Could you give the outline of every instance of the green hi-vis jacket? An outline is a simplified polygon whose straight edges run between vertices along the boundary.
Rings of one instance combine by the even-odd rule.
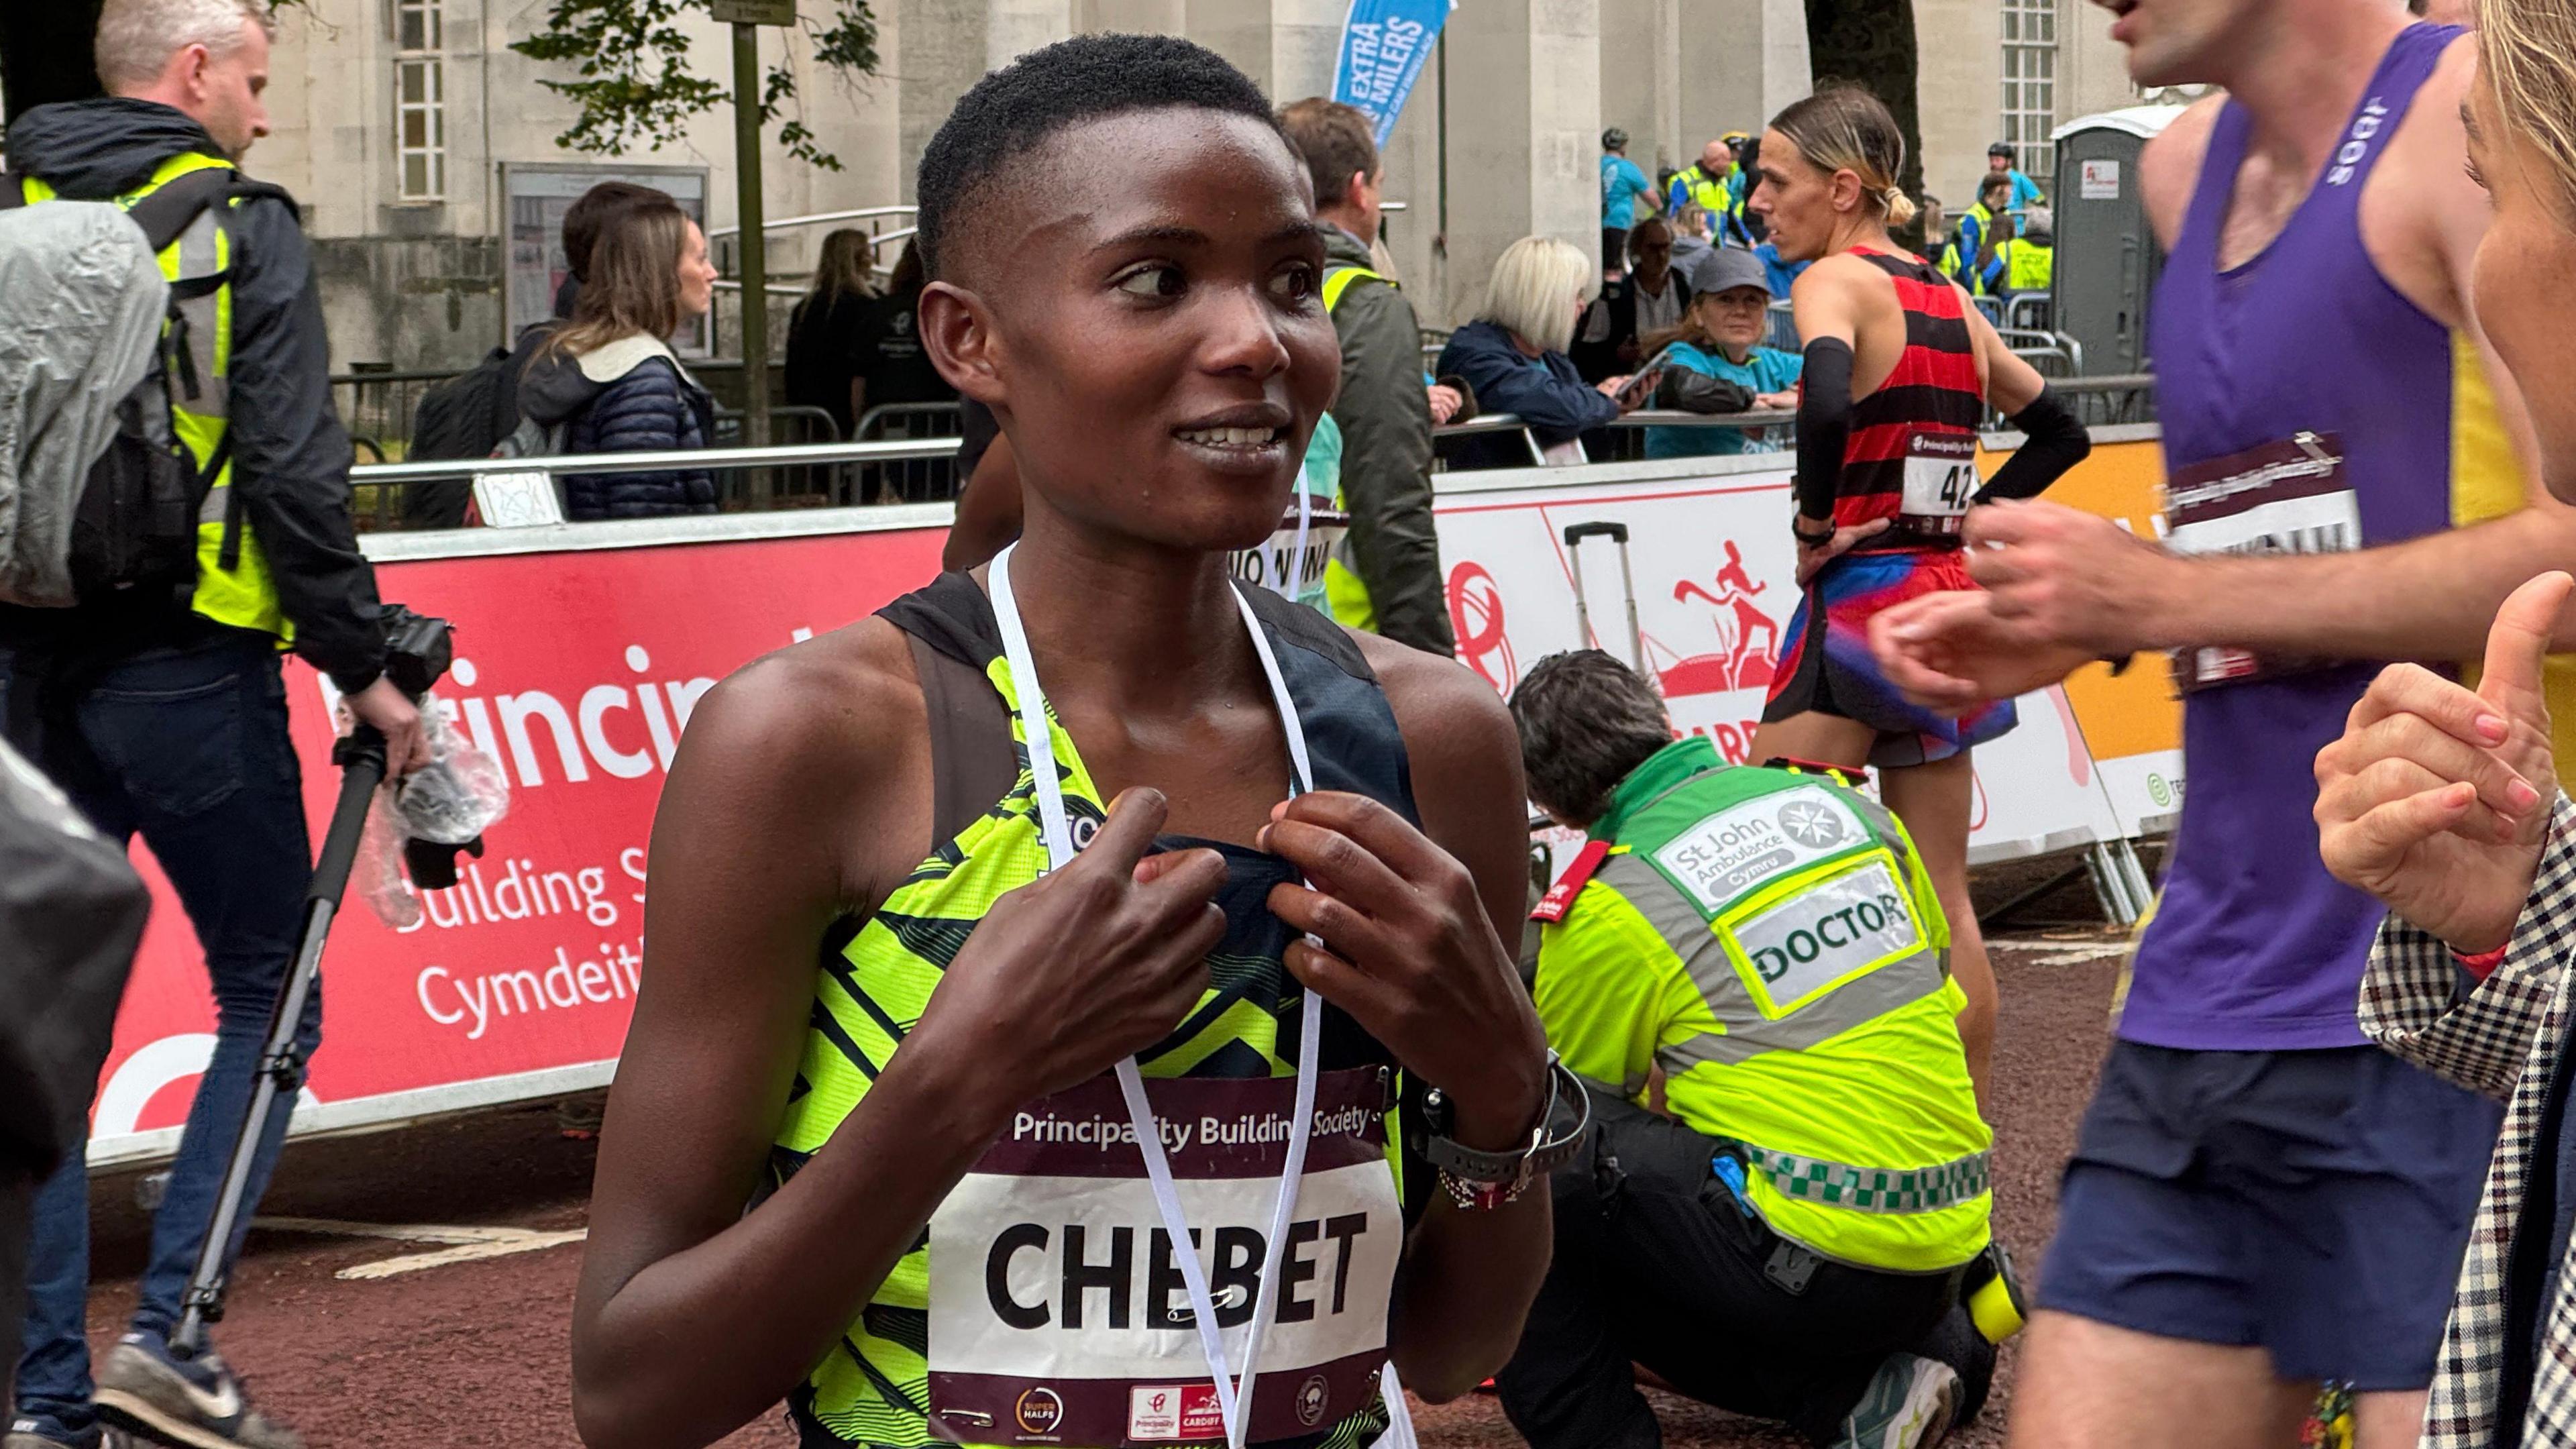
[[[1947,973],[1948,929],[1929,877],[1899,821],[1873,801],[1824,777],[1724,764],[1704,737],[1667,746],[1622,781],[1575,867],[1542,904],[1535,1002],[1550,1041],[1571,1069],[1643,1103],[1653,1067],[1663,1069],[1667,1109],[1697,1132],[1741,1147],[1749,1205],[1777,1232],[1835,1260],[1891,1271],[1936,1272],[1970,1260],[1989,1242],[1988,1128],[1979,1115],[1955,1020],[1964,998]]]

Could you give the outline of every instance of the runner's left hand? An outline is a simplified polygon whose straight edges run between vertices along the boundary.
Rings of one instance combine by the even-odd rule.
[[[1795,581],[1800,588],[1805,587],[1826,564],[1848,552],[1861,541],[1886,531],[1892,525],[1890,520],[1882,518],[1857,525],[1837,527],[1831,538],[1816,546],[1798,542]]]
[[[2177,612],[2164,606],[2176,570],[2187,567],[2178,555],[2126,532],[2105,518],[2057,503],[2040,500],[2006,500],[1970,509],[1965,524],[1966,557],[1972,578],[1992,595],[1992,614],[2033,639],[2080,650],[2088,656],[2115,657],[2170,644],[2201,641],[2165,640],[2151,632]]]
[[[1296,865],[1312,885],[1284,883],[1271,890],[1267,904],[1286,924],[1323,941],[1290,943],[1284,961],[1301,982],[1341,1008],[1394,1053],[1407,1070],[1445,1091],[1456,1105],[1455,1134],[1463,1145],[1497,1152],[1527,1141],[1546,1097],[1545,1036],[1467,868],[1377,800],[1342,792],[1314,792],[1276,806],[1257,843]]]

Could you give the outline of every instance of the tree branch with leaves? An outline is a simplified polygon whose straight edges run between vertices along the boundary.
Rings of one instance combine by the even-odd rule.
[[[540,79],[540,84],[575,101],[581,109],[572,126],[555,139],[567,149],[594,154],[614,154],[673,143],[681,138],[689,122],[727,100],[727,87],[696,72],[682,16],[707,10],[706,0],[554,0],[542,31],[509,47],[537,61],[574,65],[575,80]],[[875,74],[877,25],[866,0],[822,0],[831,9],[826,21],[800,20],[816,64],[852,77]],[[791,155],[826,170],[842,170],[840,159],[822,146],[803,118],[796,72],[784,59],[767,70],[758,100],[763,126],[778,125],[778,138]]]

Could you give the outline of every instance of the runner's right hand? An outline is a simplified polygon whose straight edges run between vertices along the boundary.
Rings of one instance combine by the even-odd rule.
[[[2413,664],[2384,669],[2352,711],[2344,735],[2320,752],[2315,767],[2320,790],[2314,810],[2324,864],[2338,878],[2377,897],[2398,915],[2464,953],[2481,953],[2506,944],[2531,892],[2557,791],[2541,669],[2559,612],[2576,580],[2551,572],[2525,583],[2506,600],[2491,627],[2480,685],[2474,692]]]
[[[1203,848],[1145,856],[1169,811],[1161,792],[1141,787],[1121,792],[1092,841],[1073,862],[999,898],[945,972],[911,1037],[916,1050],[926,1037],[995,1066],[998,1111],[1079,1084],[1168,1035],[1210,984],[1203,958],[1222,941],[1226,916],[1213,900],[1227,873],[1222,855]]]

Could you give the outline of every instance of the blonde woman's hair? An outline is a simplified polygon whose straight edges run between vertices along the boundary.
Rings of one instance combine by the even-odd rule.
[[[1904,163],[1904,139],[1893,117],[1878,99],[1858,86],[1838,85],[1821,90],[1783,109],[1769,125],[1793,142],[1808,163],[1825,172],[1852,171],[1859,180],[1865,202],[1880,209],[1889,228],[1902,227],[1917,214],[1916,204],[1896,185]]]
[[[552,334],[539,350],[539,357],[577,357],[632,335],[669,339],[687,319],[682,308],[678,273],[692,220],[674,201],[640,202],[608,219],[594,244],[589,269],[570,320]]]
[[[94,34],[94,66],[103,85],[112,92],[148,86],[157,79],[173,55],[188,45],[203,45],[213,55],[227,55],[241,44],[243,22],[250,21],[273,39],[277,27],[269,0],[104,0]],[[35,0],[10,0],[14,3],[39,3]]]
[[[2477,33],[2482,74],[2505,127],[2523,138],[2546,160],[2555,194],[2551,199],[2562,218],[2576,222],[2576,11],[2562,0],[2483,0],[2476,9],[2482,25]]]
[[[1575,299],[1586,289],[1593,267],[1583,250],[1556,238],[1531,235],[1508,245],[1494,266],[1479,319],[1495,323],[1544,351],[1563,352],[1570,344],[1576,323]]]
[[[846,228],[833,230],[823,239],[808,298],[826,304],[845,298],[867,298],[880,295],[874,279],[875,250],[873,238],[867,232]]]

